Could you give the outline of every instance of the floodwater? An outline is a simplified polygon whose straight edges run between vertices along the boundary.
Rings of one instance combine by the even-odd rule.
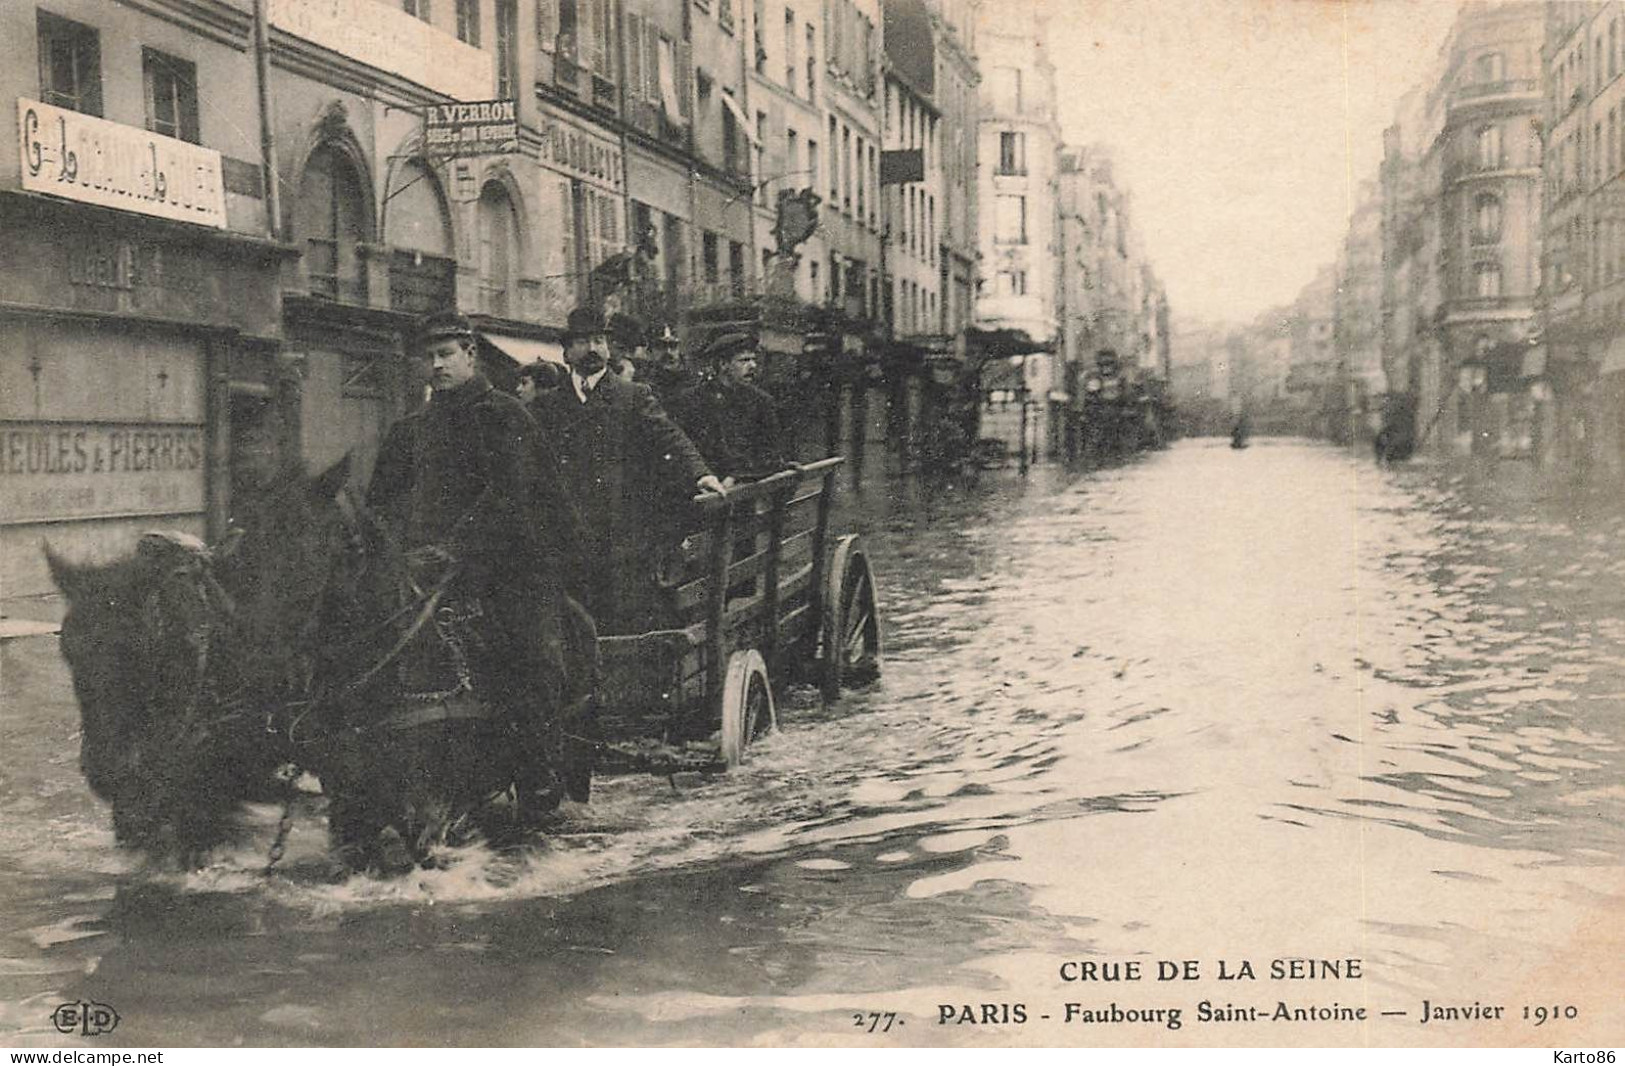
[[[311,873],[323,839],[316,808],[299,813],[284,862],[261,873],[277,812],[262,808],[249,844],[191,875],[149,871],[113,848],[105,809],[87,793],[77,770],[76,714],[50,639],[8,644],[0,749],[0,1045],[687,1044],[1617,1044],[1625,1033],[1625,747],[1625,515],[1587,500],[1533,499],[1518,470],[1377,469],[1362,457],[1304,442],[1259,440],[1245,452],[1200,439],[1075,481],[1044,468],[936,490],[871,483],[839,523],[862,530],[879,575],[887,655],[883,680],[824,711],[805,693],[781,693],[780,728],[730,775],[608,779],[563,834],[516,858],[468,848],[449,867],[394,882],[325,883]],[[115,1035],[62,1037],[51,1026],[56,1004],[107,1003],[121,1018]]]

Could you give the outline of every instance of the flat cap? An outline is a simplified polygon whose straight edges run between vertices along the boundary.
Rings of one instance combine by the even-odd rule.
[[[728,332],[718,335],[709,342],[702,353],[706,358],[720,361],[731,358],[740,352],[757,350],[757,342],[754,336],[741,332]]]
[[[445,310],[428,314],[419,320],[417,327],[417,339],[420,344],[425,345],[444,339],[474,338],[475,332],[472,325],[467,317],[453,310]]]

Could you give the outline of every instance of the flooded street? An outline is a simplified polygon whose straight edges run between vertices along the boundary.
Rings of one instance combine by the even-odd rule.
[[[1366,457],[1303,442],[1261,440],[1245,452],[1195,439],[1126,467],[1068,480],[1047,467],[951,490],[894,492],[876,480],[837,525],[862,531],[878,573],[887,657],[882,681],[822,712],[808,692],[781,694],[780,729],[728,776],[606,779],[568,831],[519,860],[471,848],[451,867],[392,882],[325,883],[312,873],[324,836],[315,810],[300,812],[283,863],[261,874],[278,812],[262,808],[252,844],[189,876],[147,872],[114,850],[105,809],[87,793],[77,768],[77,715],[50,638],[7,645],[0,736],[0,1044],[60,1045],[50,1011],[77,999],[117,1009],[117,1045],[588,1044],[1583,1044],[1625,1035],[1618,969],[1625,940],[1625,513],[1526,500],[1514,484],[1425,466],[1378,471]],[[1423,1020],[1423,1001],[1463,1013]],[[1188,980],[1157,980],[1162,960]]]

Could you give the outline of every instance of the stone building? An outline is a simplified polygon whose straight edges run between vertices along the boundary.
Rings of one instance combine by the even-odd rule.
[[[1050,60],[1045,5],[1037,0],[1016,0],[981,7],[977,40],[981,74],[978,199],[981,257],[976,308],[977,327],[990,331],[1018,331],[1048,352],[1009,357],[1020,362],[1024,395],[1038,401],[1031,410],[988,412],[983,432],[1010,440],[1025,426],[1027,448],[1035,451],[1048,437],[1049,396],[1053,386],[1051,359],[1060,337],[1059,308],[1063,284],[1058,267],[1058,201],[1056,172],[1060,139],[1054,66]]]

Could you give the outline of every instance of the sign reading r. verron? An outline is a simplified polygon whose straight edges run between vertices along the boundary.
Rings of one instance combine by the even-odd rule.
[[[429,105],[424,112],[424,150],[426,155],[444,158],[510,153],[518,149],[518,127],[516,102],[512,99]]]

